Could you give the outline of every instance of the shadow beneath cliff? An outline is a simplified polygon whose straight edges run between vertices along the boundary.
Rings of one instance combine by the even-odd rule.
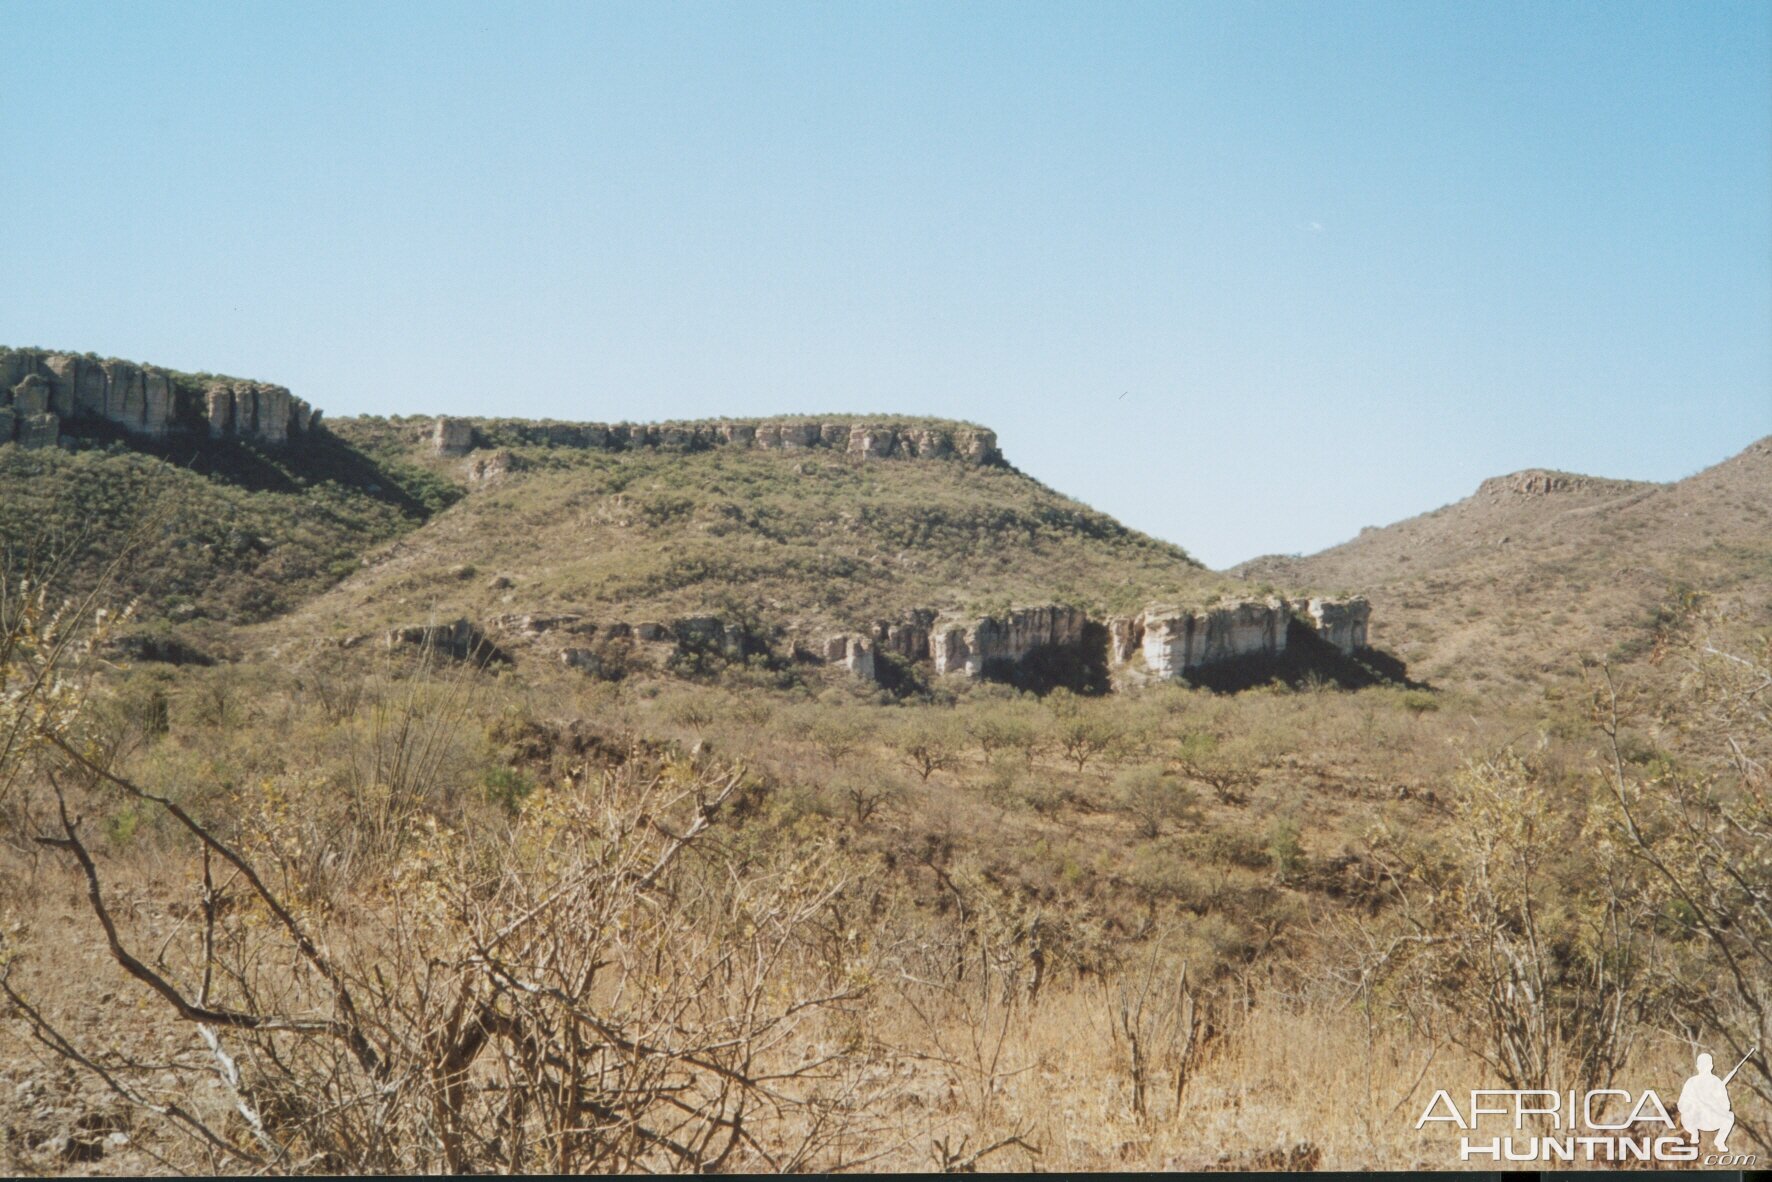
[[[992,660],[985,663],[981,675],[982,679],[1006,683],[1018,689],[1043,696],[1057,689],[1066,689],[1081,695],[1105,695],[1112,689],[1108,661],[1108,633],[1104,623],[1090,622],[1084,625],[1081,638],[1076,644],[1040,646],[1031,650],[1020,660]]]
[[[106,420],[80,418],[69,421],[63,428],[86,448],[123,448],[249,491],[297,495],[316,483],[334,482],[382,502],[411,517],[427,517],[439,508],[436,497],[422,498],[415,494],[411,473],[394,471],[323,428],[294,437],[284,446],[274,447],[238,438],[213,439],[197,433],[176,433],[157,439],[134,434]]]
[[[917,664],[896,653],[888,651],[875,651],[875,682],[895,698],[901,699],[927,696],[931,688],[926,672]]]
[[[1409,678],[1405,662],[1385,651],[1366,647],[1348,655],[1322,639],[1314,629],[1295,619],[1289,625],[1285,652],[1274,656],[1252,657],[1191,670],[1183,679],[1186,684],[1218,693],[1233,693],[1279,683],[1302,689],[1313,684],[1326,684],[1349,690],[1388,684],[1410,689],[1432,689],[1430,684]]]

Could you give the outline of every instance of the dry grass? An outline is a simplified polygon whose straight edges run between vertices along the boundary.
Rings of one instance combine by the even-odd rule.
[[[292,643],[275,658],[208,669],[104,669],[56,704],[67,726],[120,773],[173,797],[265,862],[362,982],[411,981],[420,961],[470,973],[475,958],[441,939],[416,961],[382,939],[409,904],[415,865],[431,866],[480,923],[498,923],[496,890],[470,884],[473,868],[525,866],[524,892],[546,887],[553,840],[598,829],[543,826],[609,774],[744,767],[748,786],[713,830],[696,878],[631,910],[654,919],[611,936],[643,980],[665,980],[747,938],[717,907],[806,863],[830,875],[761,998],[836,980],[857,992],[763,1056],[781,1069],[835,1054],[855,1105],[836,1116],[819,1160],[900,1169],[1414,1168],[1459,1165],[1446,1134],[1412,1127],[1429,1093],[1502,1086],[1484,1052],[1482,955],[1541,929],[1558,1030],[1582,1037],[1588,1001],[1583,968],[1611,968],[1592,919],[1619,917],[1646,957],[1628,981],[1630,1053],[1606,1081],[1676,1093],[1694,1046],[1755,1029],[1743,1004],[1719,991],[1682,1010],[1681,993],[1717,974],[1682,898],[1642,874],[1603,788],[1656,813],[1656,854],[1680,866],[1741,855],[1705,809],[1763,802],[1769,737],[1743,683],[1689,678],[1672,626],[1654,634],[1656,666],[1619,671],[1629,718],[1617,753],[1594,731],[1593,701],[1558,685],[1497,694],[1483,676],[1525,676],[1503,658],[1471,666],[1471,688],[1432,693],[1263,690],[1226,698],[1172,687],[1102,700],[1015,697],[998,687],[961,687],[890,704],[836,675],[769,680],[742,666],[598,684],[556,667],[480,673]],[[103,951],[80,878],[63,856],[30,838],[57,832],[47,772],[69,766],[49,759],[0,767],[14,790],[0,840],[0,951],[12,984],[84,1050],[182,1091],[192,1111],[243,1138],[204,1042]],[[29,1014],[13,1011],[0,1039],[0,1167],[24,1172],[218,1169],[141,1112],[129,1113],[30,1036]],[[121,929],[154,966],[190,974],[195,891],[188,837],[159,814],[94,782],[73,798]],[[1500,767],[1533,811],[1524,871],[1470,861],[1475,839],[1507,826],[1474,822],[1472,768]],[[1552,608],[1590,593],[1553,584],[1555,594],[1447,624],[1425,606],[1401,619],[1446,628],[1474,653],[1500,630],[1554,641]],[[1761,583],[1727,581],[1764,557],[1751,545],[1711,574],[1738,615],[1720,642],[1751,655]],[[254,962],[256,996],[325,999],[267,956]],[[1719,513],[1752,483],[1733,469],[1678,504]],[[1451,602],[1478,610],[1500,567],[1468,565]],[[1062,737],[1082,719],[1106,739],[1081,765],[1066,758]],[[1450,950],[1403,964],[1387,945],[1426,932]],[[596,960],[596,944],[565,926],[552,933],[559,959]],[[410,549],[414,596],[447,549]],[[1592,521],[1655,503],[1608,489]],[[807,1130],[809,1107],[780,1117],[768,1135],[784,1144]],[[376,611],[408,606],[380,596],[399,555],[365,578]],[[1742,957],[1767,955],[1750,917],[1729,937]],[[105,1143],[96,1160],[64,1157],[69,1134]],[[1551,1038],[1542,1047],[1559,1082],[1574,1050]],[[270,938],[242,920],[243,948]],[[1522,920],[1523,891],[1544,910]],[[1749,833],[1765,814],[1737,811]]]

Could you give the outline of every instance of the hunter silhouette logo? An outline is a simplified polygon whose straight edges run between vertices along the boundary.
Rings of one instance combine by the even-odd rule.
[[[1493,1162],[1692,1163],[1708,1166],[1755,1165],[1757,1156],[1730,1153],[1726,1140],[1736,1123],[1727,1088],[1739,1070],[1759,1053],[1755,1045],[1725,1077],[1714,1074],[1711,1054],[1696,1055],[1696,1073],[1685,1081],[1677,1101],[1677,1120],[1654,1089],[1637,1093],[1615,1086],[1562,1092],[1546,1089],[1475,1089],[1464,1106],[1446,1090],[1436,1091],[1414,1124],[1417,1131],[1442,1122],[1459,1130],[1459,1157],[1463,1162],[1486,1158]],[[1706,1151],[1701,1144],[1705,1133],[1713,1134],[1714,1151]]]
[[[1702,1132],[1715,1132],[1714,1145],[1717,1152],[1727,1152],[1726,1137],[1733,1127],[1734,1119],[1726,1087],[1739,1070],[1758,1050],[1757,1045],[1725,1076],[1719,1079],[1712,1071],[1713,1057],[1707,1053],[1698,1054],[1696,1061],[1697,1073],[1686,1080],[1678,1100],[1679,1123],[1695,1144],[1700,1142]]]

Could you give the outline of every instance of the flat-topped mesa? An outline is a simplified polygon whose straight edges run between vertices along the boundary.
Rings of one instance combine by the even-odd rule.
[[[64,420],[103,419],[136,434],[156,439],[175,432],[206,433],[214,438],[234,437],[278,445],[317,426],[321,414],[282,386],[229,379],[199,379],[157,367],[44,350],[0,348],[0,443],[14,440],[26,447],[55,445]]]
[[[883,423],[856,419],[773,421],[734,421],[679,424],[615,424],[498,420],[482,429],[472,420],[439,416],[434,422],[428,439],[435,455],[463,455],[477,447],[506,444],[556,446],[615,451],[649,448],[696,452],[725,446],[784,452],[826,451],[867,459],[902,458],[952,459],[979,465],[1002,463],[994,431],[965,425],[926,425]]]

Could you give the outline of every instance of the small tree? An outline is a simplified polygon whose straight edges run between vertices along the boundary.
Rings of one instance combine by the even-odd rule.
[[[1296,821],[1290,817],[1281,817],[1275,819],[1269,826],[1267,834],[1267,851],[1272,863],[1276,878],[1283,882],[1297,870],[1303,859],[1303,850],[1300,838],[1300,829]]]
[[[1197,797],[1179,778],[1156,767],[1145,765],[1124,771],[1115,779],[1114,792],[1121,808],[1136,821],[1139,833],[1146,838],[1158,838],[1164,825],[1189,823],[1200,818]]]
[[[845,775],[835,785],[837,792],[848,804],[856,825],[866,824],[882,806],[894,800],[902,794],[902,786],[893,776],[870,770]]]
[[[941,723],[932,724],[926,717],[913,717],[902,727],[896,739],[896,745],[902,760],[925,784],[935,772],[954,768],[959,764],[960,737],[951,726]]]
[[[1221,804],[1241,804],[1246,802],[1248,793],[1259,781],[1259,765],[1255,753],[1239,745],[1223,744],[1217,737],[1207,733],[1197,732],[1184,737],[1174,760],[1177,770],[1187,778],[1207,785]]]
[[[1031,752],[1037,750],[1040,740],[1038,723],[1019,702],[993,702],[974,713],[968,721],[966,730],[988,764],[999,750],[1020,751],[1032,758]]]
[[[1073,764],[1078,772],[1082,772],[1090,761],[1115,749],[1123,740],[1123,733],[1117,724],[1092,705],[1078,704],[1076,708],[1060,715],[1054,733],[1054,741],[1065,759]]]
[[[834,767],[857,749],[867,736],[868,731],[860,718],[845,709],[817,709],[804,732],[806,738]]]

